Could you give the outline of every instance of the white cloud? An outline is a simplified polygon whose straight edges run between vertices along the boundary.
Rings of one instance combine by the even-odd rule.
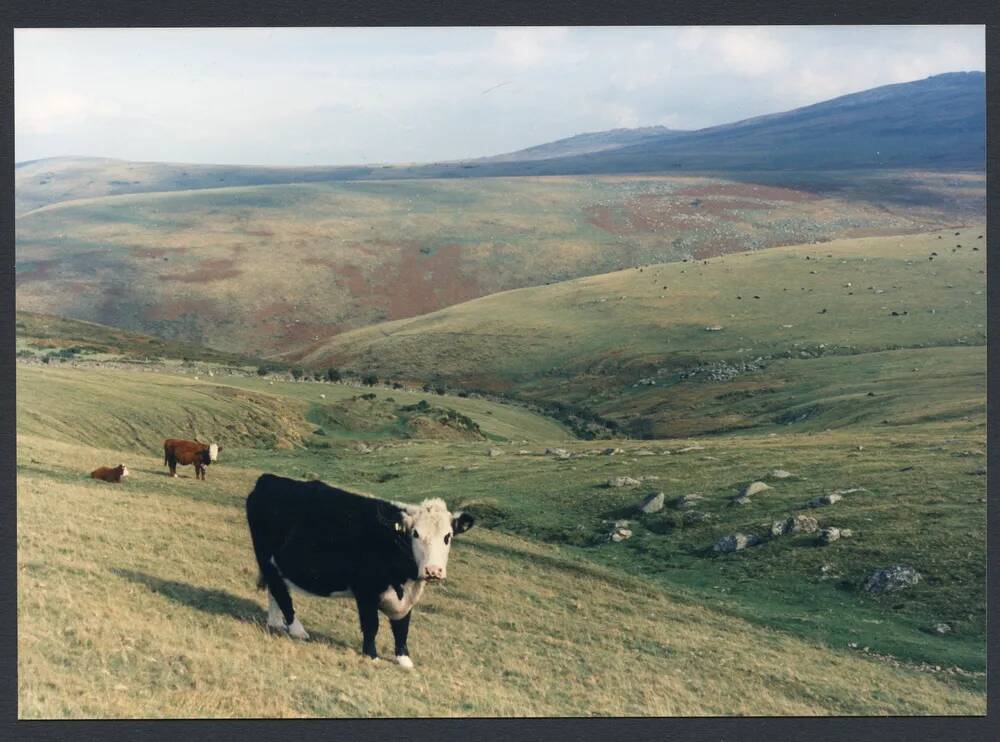
[[[570,36],[568,27],[507,27],[496,29],[494,40],[494,56],[500,63],[509,64],[518,68],[535,68],[565,53],[564,47]]]

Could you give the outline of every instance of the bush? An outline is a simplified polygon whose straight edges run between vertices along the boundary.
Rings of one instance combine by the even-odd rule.
[[[362,377],[362,384],[369,386],[373,386],[378,383],[378,379],[377,375],[373,374],[367,374]]]
[[[340,371],[336,368],[331,367],[326,370],[326,379],[331,382],[338,382],[342,380],[342,375]]]
[[[297,380],[301,379],[304,373],[303,368],[296,367],[291,370],[291,373],[294,379]]]
[[[398,382],[393,382],[392,387],[394,389],[404,389],[403,384],[397,381]]]
[[[447,392],[445,387],[441,385],[438,385],[434,387],[434,391],[439,395],[443,395]]]

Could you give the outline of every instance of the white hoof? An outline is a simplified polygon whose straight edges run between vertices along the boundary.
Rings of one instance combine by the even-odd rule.
[[[409,656],[404,655],[396,656],[396,660],[399,665],[405,669],[411,670],[415,667]]]
[[[302,640],[309,640],[309,636],[297,617],[288,628],[288,632],[291,637]]]

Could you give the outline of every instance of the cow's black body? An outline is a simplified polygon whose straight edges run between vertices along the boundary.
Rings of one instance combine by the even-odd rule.
[[[357,603],[364,641],[363,653],[375,658],[375,638],[378,628],[378,608],[380,596],[390,587],[401,593],[403,583],[418,577],[409,538],[401,528],[403,511],[393,503],[348,492],[317,481],[300,481],[264,473],[257,481],[246,502],[247,517],[254,549],[261,575],[261,586],[266,585],[280,608],[287,625],[294,621],[294,610],[285,579],[303,591],[322,596],[351,592]],[[405,617],[391,623],[395,639],[397,656],[406,655],[406,632],[410,618],[408,612]]]

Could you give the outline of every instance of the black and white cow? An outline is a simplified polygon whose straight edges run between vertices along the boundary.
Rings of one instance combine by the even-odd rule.
[[[285,630],[294,638],[307,639],[308,635],[294,611],[289,588],[320,596],[354,597],[359,615],[365,656],[377,659],[375,640],[379,625],[378,611],[388,615],[394,639],[396,660],[402,667],[413,668],[406,645],[411,609],[420,599],[427,583],[445,579],[452,536],[472,528],[474,517],[461,512],[450,513],[443,499],[425,499],[419,506],[396,503],[348,492],[317,481],[299,481],[264,473],[246,500],[247,519],[260,572],[259,588],[266,587],[269,595],[268,626]]]

